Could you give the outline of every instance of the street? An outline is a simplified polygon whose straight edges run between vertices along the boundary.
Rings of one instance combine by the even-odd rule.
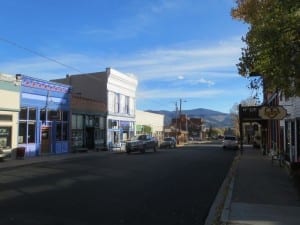
[[[235,155],[235,151],[223,151],[220,145],[201,144],[182,147],[174,149],[159,149],[156,153],[149,151],[144,154],[134,153],[128,155],[124,153],[100,152],[96,157],[84,152],[82,157],[30,165],[0,171],[0,225],[58,225],[67,224],[78,225],[93,224],[97,225],[140,224],[154,225],[165,224],[195,224],[200,225],[204,223],[212,203],[229,169]]]

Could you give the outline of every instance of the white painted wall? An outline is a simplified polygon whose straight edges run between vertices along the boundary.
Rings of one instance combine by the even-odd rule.
[[[136,124],[141,125],[146,125],[152,127],[153,132],[154,134],[157,132],[163,132],[164,124],[164,115],[160,114],[153,113],[137,110],[136,111]]]
[[[120,114],[124,114],[124,112],[126,97],[127,95],[129,98],[129,113],[130,117],[135,115],[136,101],[136,91],[138,83],[137,78],[134,76],[125,74],[111,68],[107,68],[106,71],[108,75],[108,81],[107,85],[108,95],[108,113],[111,114],[119,113]],[[115,111],[116,98],[116,94],[120,95],[119,101],[120,107],[120,111],[118,112]]]
[[[11,148],[6,150],[11,152],[11,149],[16,148],[18,144],[17,142],[18,132],[19,108],[20,110],[20,90],[19,88],[20,82],[16,82],[16,80],[15,76],[11,75],[4,74],[0,74],[0,97],[1,95],[0,102],[0,114],[3,115],[8,115],[12,116],[12,121],[0,121],[0,127],[11,127],[12,133],[12,139]]]

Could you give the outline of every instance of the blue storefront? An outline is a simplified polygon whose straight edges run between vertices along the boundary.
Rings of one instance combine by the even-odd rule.
[[[21,106],[19,116],[18,147],[25,147],[25,156],[35,156],[45,154],[56,154],[69,152],[70,146],[70,98],[71,86],[43,80],[23,75],[17,75],[20,76],[22,81],[21,86]]]

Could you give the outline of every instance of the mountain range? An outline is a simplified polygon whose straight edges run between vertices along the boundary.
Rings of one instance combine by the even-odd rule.
[[[190,118],[203,118],[205,126],[208,127],[213,126],[211,127],[225,128],[232,127],[232,121],[229,113],[225,113],[203,108],[198,108],[196,109],[187,110],[183,110],[182,109],[181,114],[185,114]],[[158,110],[160,111],[148,110],[146,111],[148,112],[162,114],[166,117],[164,122],[166,126],[170,124],[172,119],[176,117],[176,111]]]

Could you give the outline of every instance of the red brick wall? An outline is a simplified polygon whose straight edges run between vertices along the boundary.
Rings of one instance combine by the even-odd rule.
[[[99,101],[94,100],[78,96],[74,95],[72,97],[71,103],[71,107],[73,111],[90,112],[96,113],[107,112],[107,109],[105,104]]]

